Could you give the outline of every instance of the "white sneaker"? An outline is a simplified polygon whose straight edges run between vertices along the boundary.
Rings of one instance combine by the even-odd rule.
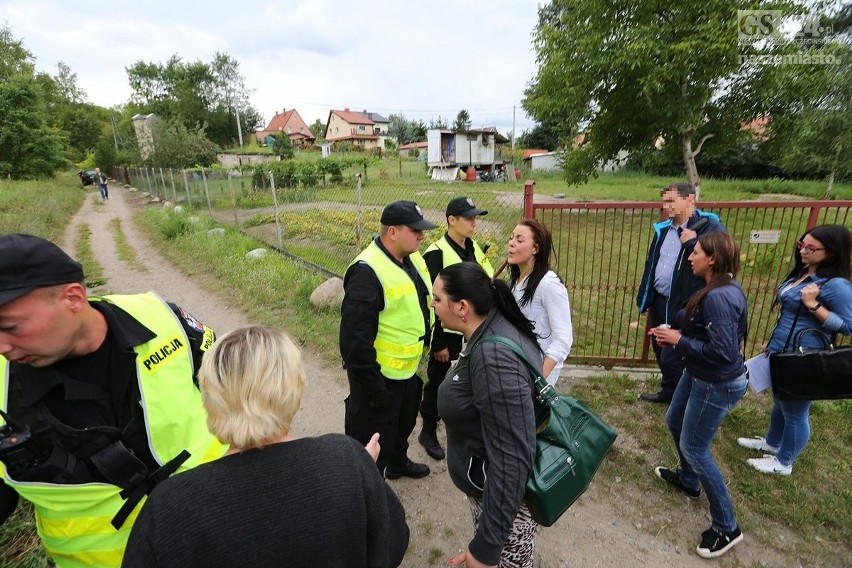
[[[756,436],[752,438],[738,438],[737,443],[741,446],[749,449],[771,454],[776,454],[779,448],[771,446],[766,443],[765,438]]]
[[[754,468],[761,472],[769,474],[778,474],[787,476],[791,475],[792,469],[792,465],[784,465],[779,462],[776,456],[768,454],[761,458],[752,458],[747,460],[747,463]]]

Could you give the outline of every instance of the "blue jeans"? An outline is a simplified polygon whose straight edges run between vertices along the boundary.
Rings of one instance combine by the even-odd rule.
[[[671,432],[680,457],[680,481],[686,487],[694,490],[703,487],[708,499],[713,529],[731,533],[737,526],[731,499],[724,479],[710,452],[711,443],[723,419],[744,395],[747,387],[747,380],[744,374],[730,381],[719,383],[708,382],[694,377],[685,371],[675,391],[666,416],[666,422]]]
[[[780,401],[775,399],[771,415],[769,429],[765,438],[767,444],[779,448],[776,455],[779,462],[784,465],[792,465],[793,462],[803,450],[808,442],[811,434],[809,420],[809,412],[812,401]]]
[[[108,199],[108,189],[106,184],[98,184],[98,186],[100,194],[102,200],[104,200]]]

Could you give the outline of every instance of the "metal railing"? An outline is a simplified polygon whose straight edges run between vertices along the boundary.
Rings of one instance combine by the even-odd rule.
[[[524,211],[549,226],[554,238],[555,262],[554,269],[566,284],[570,295],[575,336],[571,357],[572,362],[598,364],[610,368],[614,365],[643,365],[653,363],[654,358],[647,333],[647,322],[635,306],[638,289],[652,235],[652,224],[660,219],[660,204],[645,202],[579,203],[532,203],[533,183],[527,182]],[[792,255],[796,240],[807,230],[821,224],[850,225],[852,201],[790,201],[786,202],[744,201],[740,202],[706,202],[699,205],[700,209],[718,214],[727,230],[741,246],[742,267],[738,277],[747,297],[749,309],[749,332],[745,348],[747,356],[753,356],[767,340],[777,317],[777,310],[771,309],[777,288],[792,267]]]

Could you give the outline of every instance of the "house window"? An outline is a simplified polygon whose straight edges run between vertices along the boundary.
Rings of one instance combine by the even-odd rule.
[[[363,125],[359,125],[358,127],[358,131],[362,132],[365,131],[365,126]]]
[[[292,128],[288,126],[287,129],[288,134],[290,134],[292,132]]]

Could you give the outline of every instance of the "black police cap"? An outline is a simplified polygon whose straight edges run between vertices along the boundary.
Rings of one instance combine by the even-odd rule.
[[[405,225],[416,230],[427,230],[436,228],[437,225],[428,221],[424,218],[422,210],[415,202],[409,201],[396,201],[386,206],[382,213],[380,221],[382,225],[386,226]]]
[[[83,281],[84,275],[82,265],[70,257],[55,244],[40,237],[24,234],[8,234],[0,237],[0,307],[38,288]]]

